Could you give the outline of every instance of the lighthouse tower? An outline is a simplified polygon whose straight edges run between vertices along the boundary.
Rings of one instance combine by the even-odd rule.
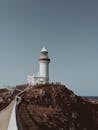
[[[40,56],[38,60],[39,60],[39,72],[40,82],[46,83],[49,82],[49,68],[50,58],[48,56],[48,52],[46,48],[44,47],[43,47],[40,53]]]
[[[49,82],[49,68],[50,58],[48,56],[48,52],[46,48],[44,46],[40,52],[40,56],[38,60],[39,62],[39,71],[37,75],[31,74],[33,75],[29,75],[28,74],[27,79],[29,85],[44,84]]]

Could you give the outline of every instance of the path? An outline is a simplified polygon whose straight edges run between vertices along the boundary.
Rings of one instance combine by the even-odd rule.
[[[12,110],[14,105],[14,101],[12,101],[6,108],[1,111],[0,112],[0,130],[7,130],[10,118]]]

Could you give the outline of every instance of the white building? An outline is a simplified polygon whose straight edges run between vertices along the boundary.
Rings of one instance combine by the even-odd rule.
[[[48,83],[49,81],[49,68],[50,58],[48,56],[48,52],[46,48],[44,47],[43,47],[40,53],[40,56],[38,60],[39,62],[39,71],[37,75],[32,74],[34,75],[28,75],[27,80],[29,85],[42,84]]]

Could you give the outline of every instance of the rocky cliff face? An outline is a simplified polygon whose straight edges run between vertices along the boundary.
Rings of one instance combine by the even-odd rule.
[[[20,104],[18,106],[16,111],[17,115],[17,122],[19,129],[20,130],[98,130],[98,116],[97,118],[98,112],[98,104],[93,104],[87,100],[86,100],[81,97],[77,96],[71,91],[63,85],[57,84],[44,84],[46,85],[41,85],[31,86],[31,88],[22,95],[21,96],[22,99]]]
[[[4,89],[0,89],[0,112],[2,110],[10,104],[13,98],[12,93],[11,94],[10,90],[9,90],[5,88]]]

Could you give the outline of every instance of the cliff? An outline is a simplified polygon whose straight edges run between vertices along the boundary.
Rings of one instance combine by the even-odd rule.
[[[11,91],[5,88],[2,89],[0,89],[0,112],[2,110],[10,104],[13,98],[12,93],[10,92]]]
[[[19,129],[20,130],[98,130],[98,104],[94,104],[90,102],[90,101],[76,95],[70,90],[63,85],[57,84],[44,84],[46,85],[41,85],[31,86],[31,88],[27,91],[21,95],[21,102],[18,106],[16,111],[17,115],[17,122]],[[16,93],[17,91],[13,92]],[[19,90],[19,85],[18,88]]]

